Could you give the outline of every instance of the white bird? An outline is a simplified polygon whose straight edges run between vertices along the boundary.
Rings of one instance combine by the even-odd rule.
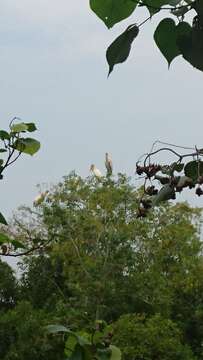
[[[36,207],[40,205],[44,200],[46,196],[49,192],[50,191],[46,191],[44,192],[43,192],[37,195],[33,202],[33,206]]]
[[[111,176],[113,171],[113,165],[112,160],[109,154],[107,152],[105,155],[105,166],[107,170],[107,176]]]
[[[101,171],[97,168],[96,167],[93,163],[90,168],[90,171],[94,174],[96,178],[100,179],[102,176],[102,175]]]

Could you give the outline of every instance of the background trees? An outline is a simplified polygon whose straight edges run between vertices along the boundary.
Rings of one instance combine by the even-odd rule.
[[[139,204],[139,194],[130,179],[120,173],[116,180],[103,177],[99,180],[92,178],[83,179],[72,173],[56,186],[51,189],[41,204],[33,210],[25,208],[15,216],[10,231],[17,240],[23,242],[25,249],[30,248],[35,244],[37,249],[33,255],[29,255],[21,264],[22,274],[17,286],[17,299],[13,304],[13,309],[4,311],[0,321],[2,340],[6,334],[4,328],[6,321],[13,341],[8,342],[1,356],[2,360],[9,359],[16,353],[21,360],[28,359],[29,343],[33,343],[31,359],[50,357],[53,352],[58,359],[83,358],[84,345],[89,357],[93,356],[88,341],[92,342],[89,334],[96,333],[94,342],[100,340],[102,355],[97,353],[98,359],[110,358],[109,343],[114,344],[121,348],[124,359],[154,358],[160,359],[202,359],[202,298],[203,280],[202,244],[199,237],[200,233],[201,211],[190,207],[186,204],[166,204],[157,208],[144,219],[137,218],[137,208]],[[70,330],[82,335],[87,341],[86,345],[77,344],[77,340],[72,343],[73,356],[63,349],[70,346],[72,335],[57,328],[55,336],[47,334],[46,325],[59,324]],[[101,319],[108,323],[100,326]],[[27,212],[29,221],[24,216]],[[32,335],[27,339],[29,331]]]

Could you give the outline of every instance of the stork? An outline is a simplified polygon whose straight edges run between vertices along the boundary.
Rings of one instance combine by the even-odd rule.
[[[100,179],[102,176],[102,175],[101,171],[97,168],[96,167],[93,163],[90,168],[90,170],[96,178]]]
[[[112,160],[109,154],[107,152],[105,155],[105,166],[107,170],[107,176],[111,176],[113,171],[113,165]]]
[[[33,202],[33,206],[36,207],[40,205],[44,200],[46,196],[49,192],[50,191],[47,191],[43,192],[37,195],[34,200]]]

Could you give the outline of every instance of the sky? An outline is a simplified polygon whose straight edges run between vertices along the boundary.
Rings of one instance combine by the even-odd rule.
[[[1,210],[7,217],[11,217],[13,211],[22,204],[31,205],[38,191],[35,185],[40,184],[46,187],[59,181],[73,169],[82,176],[89,176],[89,167],[93,163],[104,172],[104,155],[107,151],[113,156],[114,172],[124,172],[133,177],[136,162],[140,155],[148,151],[156,139],[182,145],[203,147],[202,97],[203,91],[203,74],[179,57],[173,63],[169,71],[166,62],[153,41],[153,32],[160,19],[158,14],[143,27],[133,46],[130,57],[126,63],[116,66],[111,76],[107,79],[108,68],[105,58],[105,48],[132,22],[140,23],[147,15],[141,10],[129,19],[108,30],[100,19],[91,11],[87,0],[70,1],[64,0],[1,0],[0,41],[0,91],[1,105],[0,110],[1,128],[6,130],[11,119],[16,115],[26,122],[35,122],[38,130],[34,136],[41,141],[41,149],[34,157],[24,156],[12,167],[8,168],[1,184]],[[195,204],[201,207],[201,198],[195,198]]]

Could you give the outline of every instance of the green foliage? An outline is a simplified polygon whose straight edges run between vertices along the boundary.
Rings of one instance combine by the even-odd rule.
[[[40,244],[35,253],[25,258],[21,265],[21,277],[17,284],[17,292],[13,296],[14,300],[7,307],[0,317],[0,345],[0,359],[5,360],[33,360],[102,359],[120,360],[122,350],[122,359],[198,360],[202,360],[203,312],[203,270],[202,243],[199,238],[201,219],[201,210],[192,208],[185,204],[172,205],[166,202],[159,206],[144,219],[137,218],[140,193],[126,176],[121,174],[116,179],[103,178],[99,181],[93,177],[84,179],[72,173],[51,189],[40,205],[33,210],[24,208],[15,215],[12,226],[9,230],[15,240],[21,240],[27,247]],[[170,168],[164,168],[165,173],[184,170],[180,164],[173,163]],[[2,277],[7,283],[8,275]]]
[[[154,35],[154,40],[167,61],[169,66],[175,57],[182,55],[184,59],[188,61],[191,65],[203,72],[203,32],[202,28],[203,22],[203,4],[201,0],[130,0],[126,1],[122,0],[107,0],[103,1],[99,0],[90,0],[90,6],[97,16],[102,19],[108,28],[128,17],[140,7],[144,8],[151,15],[146,20],[136,26],[136,35],[130,38],[127,36],[129,27],[110,45],[107,51],[107,58],[110,68],[109,74],[113,69],[114,65],[125,61],[129,55],[132,41],[138,34],[138,30],[153,16],[157,13],[163,10],[166,15],[157,26]],[[194,16],[191,23],[184,21],[185,15],[191,14],[190,19]],[[172,18],[168,18],[168,14],[175,17],[175,22]],[[110,56],[110,50],[114,54]],[[195,10],[195,16],[192,14]]]
[[[1,261],[0,262],[0,312],[11,308],[14,307],[17,300],[18,295],[17,286],[17,282],[15,278],[14,273],[11,269],[8,264]]]
[[[37,129],[34,123],[25,123],[23,122],[19,123],[15,121],[19,119],[14,117],[11,121],[9,126],[9,130],[8,132],[4,130],[0,130],[0,153],[3,157],[0,160],[0,180],[4,179],[3,178],[3,173],[7,167],[11,165],[20,157],[22,153],[33,155],[40,149],[40,142],[32,138],[25,138],[21,135],[27,132],[33,132]],[[7,244],[10,243],[15,248],[24,248],[23,244],[19,241],[12,241],[7,237],[2,251],[4,255],[7,248]],[[1,212],[0,215],[0,224],[7,225],[7,222]],[[7,235],[0,234],[0,244],[2,244],[2,237]]]
[[[47,338],[45,326],[47,323],[47,315],[41,311],[34,311],[31,305],[26,302],[21,302],[14,309],[9,311],[6,313],[1,313],[0,320],[0,358],[7,360],[59,360],[63,359],[63,347],[61,339]]]
[[[153,359],[160,360],[196,360],[190,348],[184,344],[180,331],[177,326],[173,321],[164,318],[159,315],[156,315],[148,318],[144,315],[131,314],[122,316],[113,326],[115,334],[113,338],[113,341],[120,346],[123,356],[123,360],[133,359],[138,360],[142,359],[149,360]]]
[[[108,329],[105,323],[101,321],[97,321],[95,327],[88,332],[74,332],[63,326],[59,325],[48,325],[47,329],[49,333],[54,334],[65,333],[67,337],[65,344],[65,355],[67,356],[67,360],[81,359],[82,360],[90,360],[94,359],[101,360],[121,360],[121,353],[119,349],[115,346],[110,344]]]

